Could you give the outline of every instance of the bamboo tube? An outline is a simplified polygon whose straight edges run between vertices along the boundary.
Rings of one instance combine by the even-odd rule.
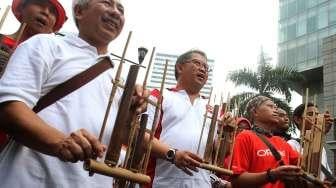
[[[142,85],[144,92],[147,86],[147,82],[149,73],[152,63],[155,52],[155,48],[154,46],[151,55],[146,71],[145,77],[143,83],[143,87]],[[135,121],[136,122],[132,124],[132,127],[130,132],[130,136],[128,142],[128,146],[131,147],[133,146],[134,137],[136,128],[140,123],[138,118],[136,117],[138,119],[135,119],[131,122]],[[127,150],[126,154],[124,167],[127,167],[129,162],[129,158],[133,149],[135,149],[136,148],[131,148]],[[131,160],[133,160],[132,158]]]
[[[306,116],[307,106],[309,94],[309,90],[310,89],[306,88],[306,95],[305,106],[303,116],[303,121],[301,129],[301,133],[300,138],[301,136],[300,142],[299,153],[301,153],[303,142],[305,138],[304,136],[305,134],[305,126]],[[298,160],[297,165],[299,167],[301,166],[302,156],[300,156]]]
[[[119,85],[121,84],[120,78],[122,69],[122,67],[126,53],[128,46],[132,33],[132,31],[130,31],[127,39],[126,44],[124,48],[122,56],[120,61],[113,85],[110,95],[109,100],[106,111],[105,113],[103,122],[101,130],[99,136],[99,140],[101,143],[103,135],[106,127],[107,121],[110,111],[111,105],[112,107],[113,100]]]
[[[132,172],[132,171],[117,167],[111,167],[105,164],[106,163],[101,163],[91,159],[90,159],[85,163],[84,168],[85,170],[89,171],[90,175],[92,173],[96,173],[108,176],[113,177],[120,179],[128,180],[134,182],[136,182],[142,184],[146,184],[151,182],[151,178],[148,176],[143,174],[137,173]]]
[[[220,146],[223,139],[224,141],[226,137],[225,135],[224,139],[222,137],[224,129],[224,125],[222,122],[222,126],[220,128],[220,132],[218,138],[218,147],[216,148],[215,155],[214,163],[217,165],[217,162]],[[223,113],[224,117],[225,115],[230,107],[229,108],[230,104],[230,93],[228,93],[225,109],[224,109]],[[223,148],[224,152],[226,148],[225,145],[225,143]],[[222,101],[222,97],[221,95],[221,99]],[[222,103],[223,102],[219,103],[222,104]]]
[[[147,149],[144,161],[143,171],[144,173],[147,171],[147,167],[149,162],[150,154],[152,147],[153,144],[152,141],[157,128],[157,120],[160,113],[162,103],[162,99],[164,87],[164,85],[167,73],[169,60],[166,60],[162,81],[161,80],[160,92],[156,105],[153,105],[156,107],[154,115],[153,122],[150,134],[149,143],[149,145]]]
[[[205,163],[201,163],[200,168],[215,172],[219,174],[225,175],[229,175],[229,176],[233,175],[233,172],[232,171],[227,169],[221,168],[217,166]]]
[[[200,146],[203,135],[204,130],[206,122],[207,116],[207,112],[208,114],[207,109],[204,114],[204,117],[202,127],[200,136],[197,149],[197,154],[199,155]],[[211,87],[210,93],[207,105],[210,105],[210,100],[212,95],[213,89],[213,87]]]
[[[1,29],[4,23],[10,9],[10,5],[8,5],[5,10],[3,15],[0,20],[0,29]]]

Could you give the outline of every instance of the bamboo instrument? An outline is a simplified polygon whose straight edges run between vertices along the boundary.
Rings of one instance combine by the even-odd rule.
[[[303,175],[299,178],[307,182],[312,183],[314,187],[323,187],[323,181],[319,180],[320,162],[320,157],[321,151],[320,153],[322,143],[323,135],[324,119],[324,115],[322,114],[316,116],[316,109],[314,108],[312,119],[313,123],[311,130],[306,130],[307,111],[308,97],[308,87],[306,90],[306,94],[305,107],[303,115],[303,121],[301,129],[300,152],[301,150],[302,155],[299,159],[297,165],[302,169]],[[316,100],[316,96],[314,96],[314,100],[313,105],[315,108]]]
[[[308,100],[309,89],[307,87],[306,89],[306,93],[305,106],[303,116],[303,121],[302,126],[300,132],[301,130],[301,136],[300,134],[301,139],[300,140],[300,145],[299,150],[301,153],[302,149],[303,142],[305,138],[305,136],[304,138],[305,132],[305,127],[306,115]],[[298,167],[301,167],[301,163],[302,157],[299,157],[297,164]]]
[[[144,172],[144,174],[147,170],[147,167],[149,162],[150,154],[152,147],[153,143],[152,142],[154,138],[154,135],[156,131],[158,122],[157,122],[160,112],[162,103],[162,99],[164,87],[164,85],[167,73],[169,60],[166,60],[163,76],[160,87],[159,96],[157,102],[158,103],[154,103],[155,111],[152,125],[150,133],[149,143],[147,148],[142,172]],[[153,50],[154,52],[154,49]],[[152,60],[152,57],[151,58]]]
[[[135,89],[135,85],[138,73],[142,65],[131,65],[128,74],[125,85],[122,84],[121,75],[123,65],[126,52],[131,36],[131,31],[128,36],[127,40],[113,83],[106,111],[104,117],[103,124],[99,135],[99,139],[101,142],[107,122],[108,116],[116,93],[118,89],[123,88],[124,90],[121,97],[116,119],[104,161],[104,163],[91,159],[84,162],[84,169],[88,171],[90,175],[97,173],[116,178],[119,187],[125,187],[137,183],[143,184],[151,181],[150,177],[140,172],[142,167],[143,158],[142,143],[144,139],[145,130],[147,123],[147,115],[144,114],[140,116],[136,115],[134,109],[131,108],[132,99]],[[127,146],[127,154],[123,167],[117,166],[120,156],[123,144]]]
[[[206,119],[207,121],[208,114],[207,109],[204,114],[204,118],[203,120],[201,132],[198,144],[197,150],[197,154],[199,154],[200,147],[203,135],[204,130],[206,123]],[[210,93],[207,105],[209,106],[210,104],[210,102],[213,90],[213,87],[211,87]]]
[[[222,123],[221,120],[218,120],[219,106],[220,105],[214,105],[214,107],[212,113],[211,120],[209,128],[207,135],[208,135],[206,143],[205,150],[203,157],[204,163],[201,163],[200,168],[206,169],[219,174],[226,175],[232,175],[233,173],[232,171],[227,169],[223,168],[224,159],[223,154],[225,156],[220,149],[224,147],[219,143],[223,141],[222,140],[218,140],[214,144],[214,137],[217,125],[217,123]],[[209,117],[207,113],[207,110],[204,115],[203,123],[200,138],[198,145],[198,154],[199,152],[201,143],[204,130],[206,123],[206,119]],[[210,99],[209,97],[208,101],[207,105],[210,105],[210,101],[212,92],[211,90]],[[217,131],[222,132],[223,132],[222,127]],[[222,107],[222,109],[226,109],[228,107]],[[218,164],[222,164],[223,165],[218,165]],[[217,147],[213,148],[217,145]],[[219,161],[222,160],[221,162]]]

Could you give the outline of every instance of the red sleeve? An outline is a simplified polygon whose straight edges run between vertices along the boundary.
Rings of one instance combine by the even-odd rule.
[[[287,149],[289,152],[288,151],[289,155],[289,164],[293,165],[297,165],[298,159],[300,155],[297,151],[292,148],[288,143],[286,143]]]
[[[251,138],[248,132],[249,131],[244,131],[237,135],[235,144],[234,145],[233,156],[232,163],[232,167],[233,173],[237,175],[241,174],[245,172],[249,169],[250,165],[250,161],[253,157],[252,155],[253,151],[251,151],[252,149],[252,145]]]

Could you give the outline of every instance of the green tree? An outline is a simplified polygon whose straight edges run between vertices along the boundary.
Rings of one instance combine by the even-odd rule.
[[[231,105],[235,104],[233,103],[239,104],[239,108],[238,112],[240,116],[246,114],[245,109],[248,101],[252,98],[259,95],[263,95],[268,97],[272,99],[279,107],[285,110],[289,114],[291,114],[291,109],[288,104],[291,100],[291,92],[296,84],[303,81],[303,76],[299,72],[292,68],[284,66],[273,67],[270,63],[271,58],[267,57],[267,55],[261,50],[258,62],[258,66],[256,72],[246,68],[229,73],[228,78],[230,80],[237,86],[246,86],[254,91],[251,92],[247,91],[242,92],[236,95],[231,98]],[[273,95],[276,93],[282,95],[285,99],[278,98]]]

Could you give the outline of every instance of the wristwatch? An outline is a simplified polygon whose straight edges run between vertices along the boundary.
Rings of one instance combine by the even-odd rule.
[[[167,152],[165,158],[166,156],[166,160],[171,162],[172,163],[176,162],[175,161],[175,157],[177,150],[178,149],[170,148]]]
[[[271,173],[271,169],[268,169],[266,175],[266,180],[271,183],[275,183],[276,182],[278,178],[276,176],[272,171]]]

